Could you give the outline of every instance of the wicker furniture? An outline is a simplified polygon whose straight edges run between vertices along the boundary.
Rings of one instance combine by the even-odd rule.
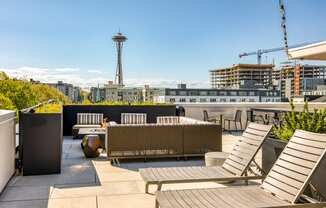
[[[78,135],[80,129],[85,128],[100,128],[103,122],[103,114],[93,113],[77,113],[77,124],[72,127],[72,135],[74,139],[79,138]]]
[[[211,151],[221,151],[222,146],[221,141],[222,135],[221,126],[216,124],[205,122],[183,117],[180,117],[180,122],[176,124],[167,123],[161,124],[110,124],[107,133],[107,155],[109,159],[122,158],[139,158],[162,157],[200,156],[204,156],[205,153]]]
[[[250,164],[256,165],[257,169],[260,170],[260,168],[254,159],[254,158],[271,131],[272,126],[252,123],[251,122],[234,147],[231,153],[224,162],[222,166],[210,167],[189,167],[167,168],[148,168],[140,169],[140,174],[145,183],[145,190],[148,194],[148,186],[152,184],[157,185],[159,191],[163,184],[178,183],[205,182],[203,181],[227,181],[242,180],[247,181],[251,179],[263,179],[263,174],[254,172]],[[255,173],[248,176],[246,176],[250,173]]]
[[[207,207],[206,204],[211,204],[215,207],[273,207],[280,207],[284,208],[297,207],[326,207],[326,202],[321,203],[308,197],[303,194],[310,182],[312,177],[320,165],[326,153],[326,134],[320,134],[297,130],[294,134],[268,174],[261,186],[234,187],[207,189],[179,190],[175,191],[167,191],[157,192],[156,201],[156,207],[167,208],[198,208]],[[300,201],[306,204],[299,204]],[[191,201],[191,203],[186,202]]]

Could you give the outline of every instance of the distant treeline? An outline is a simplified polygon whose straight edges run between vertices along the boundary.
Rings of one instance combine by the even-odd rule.
[[[70,103],[69,97],[67,97],[58,90],[45,84],[35,83],[29,82],[29,81],[10,79],[4,72],[0,72],[0,109],[6,109],[19,110],[30,107],[42,102],[52,99],[56,100],[63,103]]]

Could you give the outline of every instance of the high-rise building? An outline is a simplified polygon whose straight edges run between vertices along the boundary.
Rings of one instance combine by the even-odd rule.
[[[227,68],[215,69],[210,71],[210,82],[212,88],[228,88],[241,89],[239,88],[246,89],[246,88],[267,89],[272,86],[272,72],[275,65],[269,64],[236,64]]]
[[[305,64],[303,65],[299,64],[296,65],[287,65],[281,66],[280,70],[275,70],[273,73],[273,79],[278,86],[281,92],[282,97],[286,97],[289,98],[297,96],[301,96],[305,94],[309,94],[309,92],[317,90],[317,86],[326,85],[326,66],[322,65],[311,65]]]

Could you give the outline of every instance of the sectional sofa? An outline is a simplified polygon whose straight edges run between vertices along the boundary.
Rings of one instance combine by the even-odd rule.
[[[140,158],[163,157],[176,157],[203,156],[206,152],[213,151],[222,151],[222,129],[220,125],[213,123],[206,122],[184,117],[171,117],[157,117],[157,123],[135,124],[118,124],[112,121],[107,128],[107,155],[109,159],[124,158]]]

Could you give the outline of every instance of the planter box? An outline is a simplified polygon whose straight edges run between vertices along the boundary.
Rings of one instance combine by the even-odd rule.
[[[265,172],[268,173],[285,147],[287,143],[287,142],[280,140],[268,138],[264,143],[262,147],[262,167]],[[324,157],[320,167],[317,170],[313,176],[312,181],[313,186],[324,196],[326,196],[326,182],[325,178],[326,172],[326,158]],[[319,197],[312,193],[306,193],[310,195],[312,195],[314,198]],[[310,191],[309,189],[306,191]]]
[[[62,113],[20,113],[20,139],[22,159],[23,175],[34,175],[53,174],[57,174],[61,172],[61,165],[62,143]]]
[[[0,193],[3,191],[6,185],[15,172],[15,117],[15,111],[0,110]]]

